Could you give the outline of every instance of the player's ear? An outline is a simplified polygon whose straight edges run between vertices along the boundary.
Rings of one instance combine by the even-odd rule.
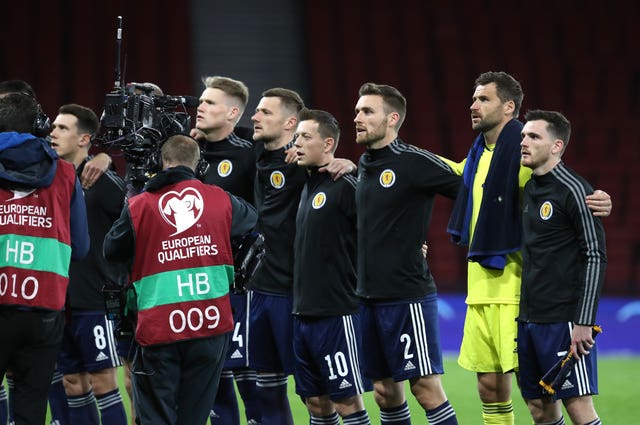
[[[560,139],[555,139],[552,148],[552,152],[553,154],[557,154],[562,153],[562,152],[564,148],[564,142]]]
[[[290,116],[285,122],[285,129],[287,130],[291,130],[295,131],[297,127],[298,121],[298,119],[294,116]]]
[[[78,146],[83,147],[90,146],[91,142],[91,135],[87,133],[83,133],[85,134],[81,134],[80,140],[78,142]]]
[[[236,121],[239,113],[240,113],[240,108],[236,107],[238,106],[234,106],[230,108],[227,114],[229,120],[232,121]]]
[[[388,126],[393,128],[397,127],[400,117],[399,113],[395,112],[391,112],[388,116],[389,117]]]
[[[503,110],[505,115],[513,115],[515,111],[515,103],[513,100],[509,100],[506,102],[504,102],[503,106]]]
[[[329,137],[329,138],[324,139],[323,153],[330,153],[334,151],[335,141],[333,138]]]

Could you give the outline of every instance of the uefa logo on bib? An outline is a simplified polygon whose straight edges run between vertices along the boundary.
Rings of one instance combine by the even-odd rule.
[[[179,193],[175,191],[170,191],[164,194],[160,199],[158,203],[158,207],[162,218],[177,230],[171,236],[184,232],[193,226],[203,214],[203,197],[195,188],[187,187]]]

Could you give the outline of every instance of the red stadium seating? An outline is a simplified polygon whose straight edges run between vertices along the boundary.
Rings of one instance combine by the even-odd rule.
[[[515,2],[509,7],[491,7],[492,2],[439,3],[409,0],[406,7],[395,7],[392,20],[388,3],[378,0],[340,3],[341,13],[332,16],[340,21],[335,39],[353,39],[372,49],[339,49],[331,58],[339,62],[347,80],[345,87],[357,85],[373,75],[399,87],[409,100],[407,123],[401,133],[408,141],[457,160],[464,157],[473,139],[468,112],[474,79],[483,71],[503,70],[517,77],[522,84],[526,95],[521,113],[531,109],[558,109],[571,120],[573,127],[572,140],[564,159],[570,167],[581,173],[596,187],[606,190],[613,197],[614,207],[612,216],[604,219],[609,249],[609,270],[605,292],[638,294],[640,251],[640,197],[635,194],[639,181],[635,171],[640,164],[640,133],[638,129],[640,110],[640,3],[622,4],[587,2],[576,8],[571,2],[558,2],[541,5],[534,2]],[[465,279],[464,251],[451,246],[444,231],[450,210],[437,202],[431,226],[429,258],[437,280],[447,287],[453,279]],[[365,34],[354,34],[353,20],[382,23]],[[312,83],[318,92],[323,90],[323,77],[319,74]],[[323,46],[315,39],[314,49]],[[323,47],[333,52],[331,44]],[[314,9],[321,7],[314,1]]]

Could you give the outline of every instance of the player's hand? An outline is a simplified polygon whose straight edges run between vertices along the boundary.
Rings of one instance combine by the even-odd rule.
[[[574,357],[579,360],[581,355],[588,355],[595,342],[593,336],[592,326],[575,325],[573,329],[571,343],[571,351]]]
[[[298,157],[297,155],[295,146],[292,146],[292,147],[285,151],[285,162],[289,164],[290,163],[297,163]]]
[[[205,133],[200,130],[196,128],[192,128],[194,129],[191,129],[189,134],[190,136],[191,137],[196,140],[204,140],[205,138]]]
[[[336,158],[327,165],[318,169],[319,172],[328,172],[331,176],[333,180],[337,180],[342,176],[346,174],[350,174],[354,172],[357,168],[355,164],[351,161],[347,159],[341,158]]]
[[[426,259],[428,251],[428,246],[426,242],[426,240],[422,245],[421,250],[424,258]]]
[[[90,160],[91,161],[86,162],[82,173],[80,177],[80,183],[84,189],[89,189],[109,168],[112,162],[112,160],[110,156],[104,153],[100,153]]]
[[[595,190],[593,194],[586,196],[586,202],[587,206],[591,209],[594,216],[606,217],[610,215],[612,208],[612,202],[611,198],[609,194],[601,190]]]

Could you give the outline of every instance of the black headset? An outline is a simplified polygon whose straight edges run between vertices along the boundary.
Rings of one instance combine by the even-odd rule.
[[[196,177],[201,181],[203,181],[206,176],[210,166],[209,162],[205,160],[201,153],[201,156],[196,166],[195,173]]]
[[[37,113],[33,123],[31,133],[36,136],[44,138],[50,135],[51,129],[51,122],[48,116],[44,112],[40,104],[32,93],[23,90],[23,91],[16,92],[26,96],[27,96],[34,100],[37,105]]]

